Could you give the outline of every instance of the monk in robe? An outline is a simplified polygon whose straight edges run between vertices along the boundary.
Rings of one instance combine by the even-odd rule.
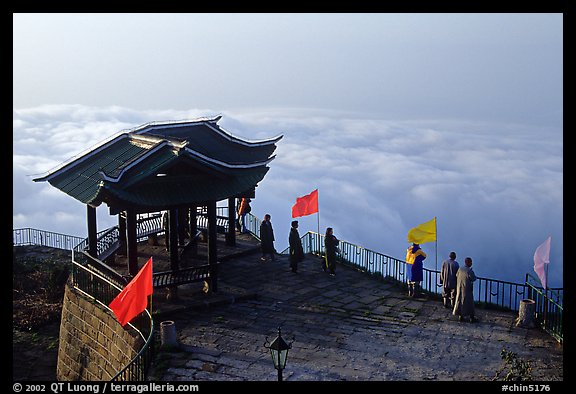
[[[467,316],[471,323],[476,322],[474,301],[473,294],[473,283],[476,279],[475,273],[472,269],[472,259],[469,257],[465,257],[465,265],[459,268],[456,274],[456,298],[453,311],[453,315],[458,316],[459,321],[463,321]]]

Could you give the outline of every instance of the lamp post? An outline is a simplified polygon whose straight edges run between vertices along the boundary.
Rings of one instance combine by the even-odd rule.
[[[287,359],[288,351],[292,348],[293,339],[289,344],[285,342],[281,335],[281,329],[282,328],[278,327],[278,335],[270,344],[267,337],[264,346],[268,349],[270,349],[270,351],[275,369],[277,369],[278,373],[278,381],[283,381],[282,371],[285,367]]]

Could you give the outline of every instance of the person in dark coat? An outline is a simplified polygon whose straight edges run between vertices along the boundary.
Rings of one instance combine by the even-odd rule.
[[[291,226],[289,237],[289,246],[290,254],[289,258],[290,262],[290,266],[293,273],[297,273],[298,263],[304,259],[304,253],[300,236],[298,230],[298,221],[294,220],[296,221],[292,221]]]
[[[336,254],[339,241],[333,234],[333,228],[328,227],[326,231],[325,238],[325,252],[326,266],[330,272],[330,276],[335,276],[335,270]]]
[[[407,269],[408,289],[408,295],[412,297],[416,297],[419,293],[420,283],[423,279],[423,261],[426,257],[426,255],[417,243],[412,243],[414,244],[407,249],[406,261],[408,265]]]
[[[456,257],[456,252],[450,252],[449,259],[445,260],[442,265],[440,278],[440,282],[443,286],[442,294],[444,307],[449,308],[453,308],[454,306],[456,295],[456,284],[457,286],[456,274],[459,268],[459,264],[455,261]]]
[[[266,260],[266,255],[269,254],[271,255],[271,260],[274,261],[275,259],[275,254],[274,241],[275,241],[273,229],[272,224],[270,220],[271,218],[270,214],[266,214],[261,224],[260,229],[260,234],[262,254],[261,260]]]
[[[472,259],[469,257],[465,257],[465,266],[459,268],[456,274],[457,282],[455,306],[454,304],[453,315],[458,316],[459,321],[463,321],[465,317],[469,316],[469,321],[473,323],[478,321],[475,315],[475,310],[473,292],[473,283],[476,279],[475,273],[472,269]]]

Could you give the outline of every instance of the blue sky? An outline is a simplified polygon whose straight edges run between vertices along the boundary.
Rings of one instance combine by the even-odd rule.
[[[49,185],[33,183],[30,175],[42,173],[116,132],[156,120],[183,119],[223,114],[220,124],[230,132],[252,140],[284,134],[271,169],[258,188],[253,214],[271,212],[280,250],[287,244],[291,206],[297,197],[320,188],[321,227],[333,226],[338,237],[402,259],[408,229],[437,215],[439,230],[439,264],[450,250],[475,258],[477,275],[521,281],[530,269],[534,249],[552,234],[551,276],[553,284],[561,286],[563,255],[563,23],[562,14],[15,14],[13,33],[13,149],[13,227],[34,227],[65,233],[85,233],[85,207]],[[301,218],[301,232],[316,229],[316,217]],[[98,208],[99,224],[114,223],[105,206]],[[433,253],[433,244],[424,247]]]

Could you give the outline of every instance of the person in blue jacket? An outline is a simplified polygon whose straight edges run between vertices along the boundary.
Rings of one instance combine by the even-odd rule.
[[[407,249],[406,259],[407,267],[408,291],[408,295],[411,297],[415,297],[420,294],[420,283],[423,279],[423,261],[426,257],[426,255],[417,243],[412,243],[414,244]]]

